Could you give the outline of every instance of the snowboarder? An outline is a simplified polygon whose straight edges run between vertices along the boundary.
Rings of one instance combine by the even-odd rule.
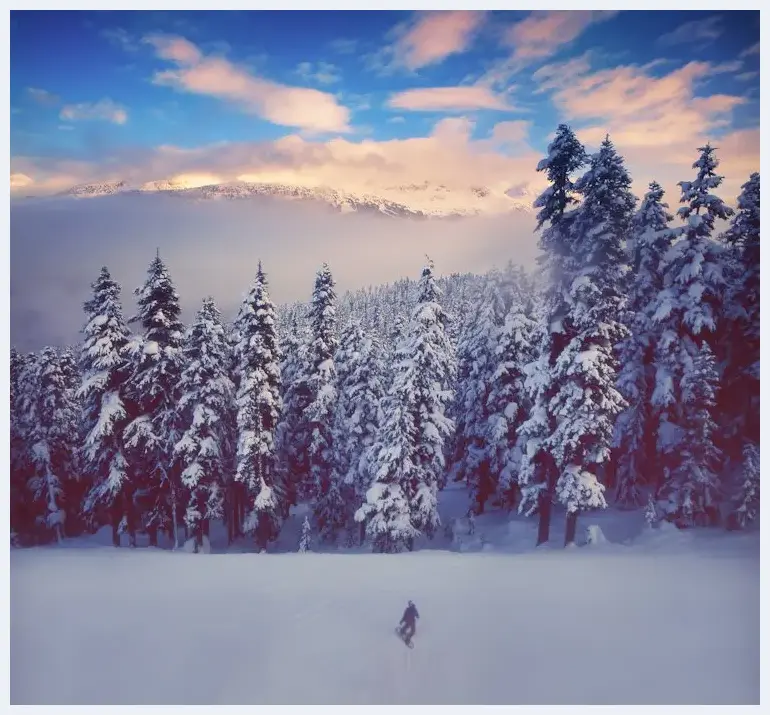
[[[413,602],[410,599],[400,622],[399,634],[404,640],[407,645],[411,645],[411,640],[416,631],[416,621],[419,617],[418,612]]]

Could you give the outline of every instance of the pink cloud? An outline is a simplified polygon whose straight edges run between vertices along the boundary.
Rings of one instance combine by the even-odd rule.
[[[414,69],[439,62],[452,54],[463,52],[467,49],[485,17],[484,12],[468,11],[438,11],[419,14],[418,19],[396,44],[395,51],[396,56],[407,68]]]
[[[275,124],[294,127],[313,132],[349,132],[349,110],[340,104],[332,94],[309,88],[288,86],[261,78],[221,57],[204,55],[196,46],[181,37],[151,36],[145,39],[154,46],[159,57],[175,63],[177,68],[155,73],[153,80],[156,84],[170,86],[180,91],[215,97],[232,103]]]
[[[592,24],[606,20],[616,15],[618,11],[534,11],[525,19],[513,25],[509,30],[506,36],[507,41],[514,47],[514,59],[527,60],[549,57],[559,48],[573,41]]]
[[[533,11],[524,19],[510,26],[505,34],[505,42],[513,48],[512,55],[494,64],[485,74],[482,79],[483,83],[495,86],[506,86],[512,77],[533,63],[544,60],[575,40],[591,25],[611,19],[619,11],[609,10],[594,10],[590,11]]]
[[[478,86],[457,86],[449,87],[418,88],[401,92],[391,96],[388,103],[391,108],[415,111],[461,111],[485,109],[491,110],[512,111],[512,107],[486,87]]]

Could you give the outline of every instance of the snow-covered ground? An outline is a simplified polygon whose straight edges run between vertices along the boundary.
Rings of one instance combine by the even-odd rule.
[[[759,533],[643,531],[638,516],[604,513],[581,523],[600,523],[613,544],[562,550],[556,535],[550,548],[532,550],[534,521],[508,520],[497,514],[477,520],[476,534],[411,554],[239,553],[200,555],[154,549],[118,550],[102,545],[98,537],[66,547],[11,550],[11,702],[54,704],[278,704],[429,704],[584,703],[747,704],[759,702]],[[409,597],[415,601],[421,614],[414,650],[407,650],[392,632]],[[461,554],[448,548],[477,550]]]

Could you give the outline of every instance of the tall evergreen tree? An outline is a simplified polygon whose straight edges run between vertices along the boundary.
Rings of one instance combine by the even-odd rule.
[[[536,170],[546,172],[550,185],[533,203],[540,210],[537,215],[538,228],[541,232],[539,244],[542,251],[541,267],[546,277],[547,287],[544,297],[544,322],[540,330],[539,353],[537,359],[525,367],[525,385],[532,404],[530,416],[518,429],[525,446],[520,465],[519,482],[522,492],[519,511],[539,514],[538,545],[548,541],[553,497],[559,472],[548,440],[556,428],[556,418],[551,405],[560,385],[554,374],[558,358],[577,333],[577,327],[572,324],[569,297],[572,280],[577,268],[572,258],[571,230],[575,215],[571,208],[577,201],[572,175],[587,162],[585,150],[569,127],[562,124],[557,129],[555,137],[548,147],[548,155],[538,165]]]
[[[33,352],[22,356],[12,347],[11,352],[10,376],[10,524],[12,533],[15,534],[15,543],[24,544],[33,538],[35,530],[35,511],[29,491],[28,484],[33,475],[32,447],[34,407],[37,391],[37,357]]]
[[[734,212],[712,193],[723,181],[716,173],[717,163],[713,148],[707,145],[699,150],[702,154],[692,167],[699,171],[694,182],[681,182],[683,207],[677,213],[686,222],[681,238],[668,253],[664,277],[664,288],[657,298],[653,320],[661,330],[655,353],[656,383],[651,400],[658,413],[658,451],[662,469],[658,491],[669,496],[669,515],[689,523],[717,520],[711,497],[717,484],[703,481],[707,474],[719,474],[721,455],[711,453],[712,446],[704,444],[697,448],[692,444],[697,435],[713,434],[713,430],[692,431],[693,420],[714,418],[713,399],[718,387],[718,374],[710,368],[709,361],[714,359],[712,345],[718,330],[718,317],[722,312],[724,281],[722,273],[723,251],[711,237],[716,220],[728,218]],[[697,378],[710,380],[711,397],[705,394],[701,397],[692,386]],[[692,455],[708,455],[709,464],[696,465],[693,461]],[[702,474],[684,477],[687,468],[704,470]],[[709,347],[708,358],[703,350],[704,344]],[[687,394],[699,396],[688,400]]]
[[[96,516],[96,511],[107,510],[112,528],[113,545],[120,546],[120,527],[125,519],[131,546],[135,546],[134,485],[127,460],[123,434],[128,420],[125,397],[129,368],[126,352],[129,336],[129,330],[124,320],[120,297],[120,286],[112,278],[107,268],[103,267],[92,286],[93,296],[84,305],[86,321],[83,331],[85,337],[80,356],[82,379],[79,391],[82,401],[82,421],[85,431],[83,450],[84,472],[90,483],[83,510],[87,518]]]
[[[276,437],[281,479],[282,509],[284,516],[288,515],[289,508],[297,504],[299,499],[307,496],[303,490],[309,470],[308,462],[307,435],[304,429],[304,419],[305,413],[312,399],[308,379],[310,369],[308,351],[310,341],[308,331],[295,318],[281,348],[283,359],[281,365],[281,377],[284,390],[282,414],[276,432]]]
[[[275,327],[275,309],[269,295],[267,279],[260,263],[254,283],[242,305],[236,323],[239,340],[236,350],[238,361],[238,386],[236,400],[238,415],[238,461],[236,480],[245,484],[249,497],[249,511],[244,526],[247,532],[254,532],[258,548],[263,549],[277,536],[281,521],[281,499],[276,489],[275,434],[282,407],[281,390],[280,356]]]
[[[179,298],[165,264],[158,254],[150,265],[145,283],[134,291],[138,299],[138,315],[131,321],[140,323],[143,333],[142,339],[130,341],[127,349],[132,357],[132,373],[128,381],[127,398],[130,403],[129,413],[132,418],[124,433],[134,477],[144,503],[144,524],[151,546],[157,545],[157,531],[164,528],[172,536],[175,546],[179,544],[178,529],[180,479],[178,466],[173,457],[175,445],[179,438],[176,407],[179,399],[179,380],[183,365],[182,345],[184,328],[180,320]]]
[[[627,405],[616,387],[617,366],[614,354],[615,345],[627,335],[620,318],[626,298],[622,293],[626,270],[623,242],[629,231],[635,200],[630,191],[631,179],[608,137],[592,157],[589,169],[574,185],[583,198],[571,227],[572,269],[568,288],[569,316],[574,332],[570,341],[558,356],[552,376],[557,388],[549,406],[556,418],[556,428],[547,441],[560,471],[556,487],[558,499],[568,512],[564,543],[574,543],[577,516],[581,511],[607,507],[600,478],[610,456],[615,419]]]
[[[210,521],[223,518],[226,474],[233,448],[231,431],[234,389],[228,373],[228,345],[220,312],[211,297],[205,299],[193,325],[186,331],[183,350],[185,362],[180,381],[178,411],[178,422],[181,436],[174,449],[181,473],[181,482],[187,492],[186,525],[193,535],[196,553],[203,547],[203,535],[208,536]]]
[[[357,520],[366,520],[368,533],[379,551],[397,550],[405,546],[411,549],[415,537],[421,534],[432,536],[440,522],[437,506],[438,493],[445,466],[445,445],[455,425],[445,412],[452,399],[450,385],[453,366],[446,329],[447,318],[439,302],[440,294],[433,272],[433,265],[430,260],[423,270],[418,289],[418,301],[412,313],[409,327],[396,352],[393,381],[384,405],[380,433],[370,453],[373,482],[366,496],[367,500],[356,515]]]
[[[490,417],[488,401],[493,388],[497,362],[495,353],[500,329],[505,318],[505,311],[499,284],[501,278],[496,274],[488,278],[487,283],[476,310],[468,311],[474,316],[474,320],[459,349],[457,384],[453,414],[455,425],[453,451],[452,478],[456,481],[465,481],[471,490],[477,512],[481,514],[487,501],[496,491],[496,477],[491,468],[488,444],[488,424]]]
[[[76,472],[77,428],[79,413],[71,380],[63,366],[60,354],[53,347],[46,347],[40,352],[37,362],[35,395],[31,405],[31,432],[30,436],[33,471],[29,484],[38,524],[46,532],[53,535],[60,543],[64,539],[66,523],[69,518],[76,518],[79,510],[76,484],[80,477]]]
[[[305,422],[308,435],[309,481],[314,498],[314,518],[322,539],[334,540],[345,524],[345,507],[341,484],[334,478],[334,455],[332,423],[337,399],[335,357],[338,342],[336,332],[336,302],[335,284],[329,266],[325,263],[317,273],[310,311],[312,342],[309,349],[310,369],[308,384],[312,400],[307,408]]]
[[[754,172],[742,187],[742,192],[738,199],[738,209],[729,228],[724,236],[729,246],[728,254],[730,268],[726,299],[726,328],[720,331],[718,351],[723,361],[723,385],[718,402],[718,410],[724,417],[720,422],[728,455],[734,462],[742,459],[746,443],[759,444],[759,413],[760,305],[760,174]]]
[[[660,337],[658,327],[652,320],[657,298],[664,286],[665,257],[679,231],[669,226],[674,217],[668,212],[668,204],[663,201],[664,190],[653,180],[634,219],[631,230],[630,251],[632,274],[626,311],[629,334],[621,344],[619,352],[620,370],[618,376],[618,386],[629,406],[618,418],[615,428],[615,457],[617,485],[617,501],[621,506],[636,507],[645,502],[641,488],[647,478],[657,472],[655,417],[652,412],[651,401],[655,378],[653,365],[654,351]]]
[[[342,332],[336,357],[338,397],[334,413],[333,436],[335,460],[332,481],[340,484],[345,507],[346,523],[352,535],[355,511],[365,499],[371,480],[366,457],[376,438],[378,426],[378,407],[384,393],[382,374],[381,349],[376,338],[364,333],[357,323],[350,323]]]
[[[507,509],[514,508],[518,493],[518,476],[524,445],[518,434],[519,429],[529,415],[531,406],[525,388],[525,368],[535,357],[532,342],[536,324],[532,317],[531,305],[525,304],[520,295],[514,295],[504,322],[497,336],[494,359],[495,367],[491,382],[491,390],[486,402],[488,414],[485,434],[490,473],[497,476],[495,486],[497,503]]]

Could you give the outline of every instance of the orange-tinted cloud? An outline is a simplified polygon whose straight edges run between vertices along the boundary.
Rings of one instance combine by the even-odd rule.
[[[315,89],[289,86],[264,79],[222,57],[205,55],[192,43],[182,37],[152,35],[145,40],[154,46],[159,57],[178,65],[175,69],[156,72],[153,79],[155,84],[170,86],[180,91],[211,96],[233,103],[247,112],[255,114],[275,124],[319,132],[349,132],[349,109],[339,104],[334,95]]]

